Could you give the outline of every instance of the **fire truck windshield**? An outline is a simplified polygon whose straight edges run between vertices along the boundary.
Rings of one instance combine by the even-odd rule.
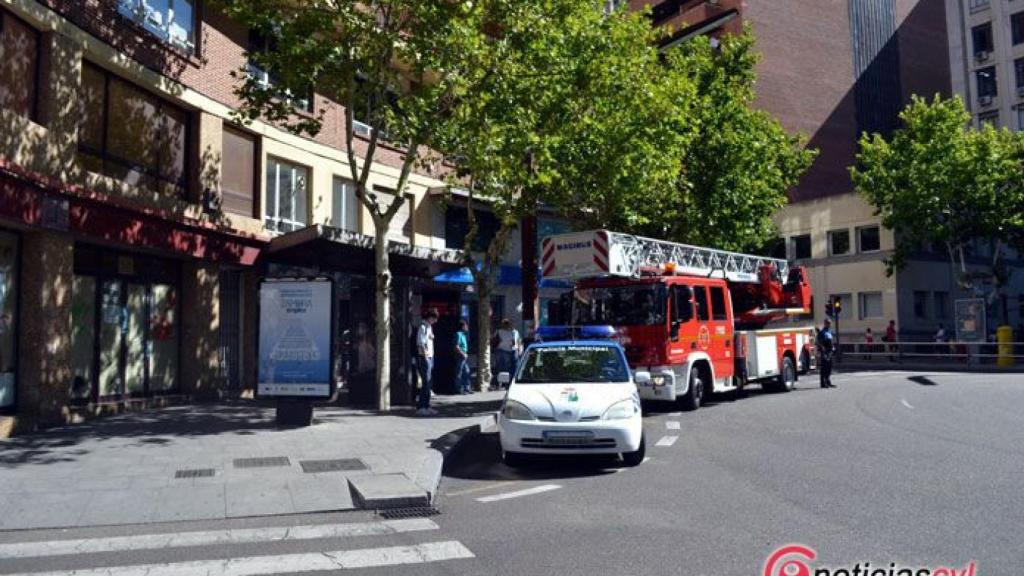
[[[599,324],[619,326],[655,325],[664,324],[666,320],[666,288],[662,283],[652,284],[630,285],[587,288],[579,288],[574,292],[573,313],[574,325],[592,325]]]

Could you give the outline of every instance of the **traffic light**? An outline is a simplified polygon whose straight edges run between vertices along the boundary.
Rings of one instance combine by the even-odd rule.
[[[837,318],[840,316],[842,309],[842,304],[841,297],[837,296],[831,296],[826,306],[826,315],[833,318]]]

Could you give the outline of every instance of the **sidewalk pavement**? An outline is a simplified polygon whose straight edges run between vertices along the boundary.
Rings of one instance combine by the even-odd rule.
[[[463,436],[489,424],[501,401],[503,392],[484,392],[467,396],[435,397],[436,417],[416,417],[412,408],[398,408],[389,413],[332,406],[315,408],[313,425],[303,428],[277,428],[273,404],[239,401],[191,405],[122,415],[0,441],[0,529],[87,526],[210,519],[428,504],[438,486],[444,456]]]

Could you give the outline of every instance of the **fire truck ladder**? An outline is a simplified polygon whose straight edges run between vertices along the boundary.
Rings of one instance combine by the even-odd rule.
[[[759,282],[758,273],[763,266],[770,265],[775,267],[783,281],[788,277],[789,266],[786,260],[725,251],[606,231],[598,231],[596,238],[598,243],[606,237],[610,261],[620,263],[615,272],[624,275],[639,276],[645,268],[659,268],[668,263],[675,263],[677,273],[698,276],[723,278],[735,282]]]

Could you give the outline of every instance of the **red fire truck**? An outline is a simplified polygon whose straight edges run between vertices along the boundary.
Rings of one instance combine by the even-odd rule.
[[[740,392],[750,382],[772,391],[791,391],[800,373],[810,369],[813,356],[812,296],[805,269],[782,260],[710,249],[599,230],[546,237],[542,242],[542,275],[547,279],[571,280],[574,288],[549,310],[549,324],[612,325],[632,367],[651,372],[651,382],[638,390],[642,399],[678,401],[686,409],[697,409],[708,392]]]

